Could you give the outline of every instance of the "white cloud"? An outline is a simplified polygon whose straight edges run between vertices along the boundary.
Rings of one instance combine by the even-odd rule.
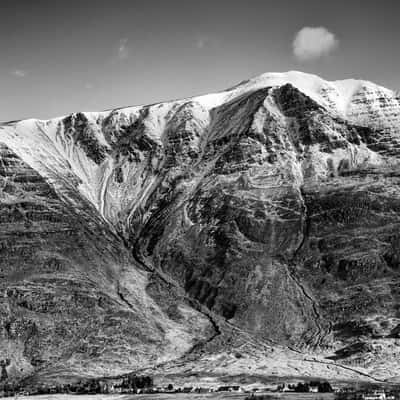
[[[11,70],[11,74],[15,76],[15,77],[22,78],[26,77],[27,75],[27,71],[20,69],[16,69],[12,71]]]
[[[127,38],[123,38],[119,40],[118,51],[117,55],[120,60],[124,60],[128,58],[129,54],[129,48],[127,47],[128,41],[128,39]]]
[[[335,35],[324,27],[303,27],[295,36],[293,43],[293,51],[295,56],[301,61],[308,61],[320,58],[329,54],[338,47],[339,42]]]

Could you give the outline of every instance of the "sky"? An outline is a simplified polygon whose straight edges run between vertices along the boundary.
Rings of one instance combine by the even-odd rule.
[[[400,0],[394,0],[183,0],[0,0],[0,121],[30,118],[46,119],[79,111],[95,111],[131,105],[147,104],[218,91],[261,73],[297,70],[316,74],[328,80],[351,78],[367,79],[393,89],[400,89]]]

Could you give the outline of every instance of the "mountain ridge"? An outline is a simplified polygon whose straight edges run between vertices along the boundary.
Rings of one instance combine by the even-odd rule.
[[[0,122],[5,125],[29,120],[46,121],[54,119],[63,118],[74,113],[81,112],[85,114],[104,113],[114,111],[156,106],[161,104],[178,102],[183,101],[189,101],[200,98],[217,97],[221,94],[234,91],[236,89],[249,84],[255,88],[259,85],[263,85],[263,87],[272,86],[279,86],[285,83],[290,83],[296,86],[296,80],[299,84],[298,89],[309,86],[304,84],[304,80],[313,82],[314,87],[325,83],[334,87],[342,88],[344,92],[354,92],[359,87],[365,85],[371,85],[381,90],[392,92],[395,95],[398,91],[392,90],[368,80],[349,78],[330,81],[324,79],[315,74],[307,73],[295,70],[285,72],[267,72],[242,81],[241,82],[221,91],[196,95],[187,97],[162,100],[148,104],[143,104],[124,106],[120,106],[116,108],[108,108],[101,111],[79,111],[73,112],[60,116],[56,116],[48,119],[26,118],[16,120]],[[313,90],[306,90],[304,91],[309,93]]]

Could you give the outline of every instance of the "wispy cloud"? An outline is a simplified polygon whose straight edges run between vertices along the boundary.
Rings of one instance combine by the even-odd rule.
[[[86,84],[85,82],[84,88],[88,90],[90,90],[94,88],[93,84],[89,82],[87,82]]]
[[[14,69],[16,70],[12,70],[11,73],[14,76],[18,78],[23,78],[27,76],[28,72],[26,70],[18,69]]]
[[[329,54],[337,48],[339,44],[339,41],[334,34],[324,27],[303,27],[295,36],[293,43],[293,52],[296,58],[302,61],[311,61],[320,58]]]
[[[128,43],[128,38],[121,38],[119,41],[118,45],[118,49],[117,54],[118,59],[123,60],[127,59],[129,56],[130,50],[129,52]]]

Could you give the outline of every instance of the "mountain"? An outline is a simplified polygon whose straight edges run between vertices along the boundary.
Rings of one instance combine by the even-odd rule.
[[[266,73],[220,93],[149,105],[94,112],[81,112],[54,119],[16,121],[0,125],[0,322],[0,353],[8,380],[27,378],[39,382],[67,381],[84,377],[115,375],[132,371],[150,374],[160,381],[191,381],[269,379],[279,376],[315,377],[342,380],[397,381],[400,377],[400,98],[395,92],[366,81],[352,80],[329,82],[307,73]]]

